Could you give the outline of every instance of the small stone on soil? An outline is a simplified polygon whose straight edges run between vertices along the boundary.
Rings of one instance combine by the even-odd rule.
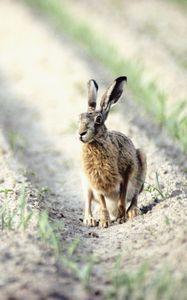
[[[99,235],[95,232],[89,232],[89,233],[84,235],[84,237],[88,238],[92,237],[93,238],[99,238]]]

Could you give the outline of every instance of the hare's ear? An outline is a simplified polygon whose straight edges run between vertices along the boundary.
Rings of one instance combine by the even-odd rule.
[[[119,77],[116,79],[114,81],[109,87],[106,91],[102,97],[100,105],[102,110],[105,112],[107,118],[107,116],[109,111],[112,104],[114,104],[118,101],[121,96],[123,92],[124,84],[125,83],[127,82],[127,77],[125,76],[121,76],[123,77]]]
[[[96,105],[97,96],[98,86],[95,80],[91,79],[90,81],[89,79],[87,86],[88,84],[88,111],[93,112],[91,111],[95,111]]]

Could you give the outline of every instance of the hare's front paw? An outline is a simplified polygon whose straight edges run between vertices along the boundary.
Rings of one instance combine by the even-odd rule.
[[[100,212],[100,215],[99,226],[103,228],[107,228],[110,224],[110,219],[108,211],[106,209],[102,209]]]
[[[127,211],[128,220],[129,219],[131,219],[139,215],[141,215],[141,213],[140,209],[136,206],[134,206],[130,207]]]
[[[119,205],[118,208],[118,213],[117,220],[119,224],[125,223],[127,219],[126,216],[126,211],[124,207],[125,206]]]
[[[97,222],[91,215],[87,215],[85,216],[83,221],[84,225],[92,227],[96,227],[97,226]]]

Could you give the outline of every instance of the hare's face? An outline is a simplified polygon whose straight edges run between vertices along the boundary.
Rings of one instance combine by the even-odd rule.
[[[102,126],[103,128],[104,121],[102,113],[98,111],[94,111],[94,112],[81,113],[79,120],[79,127],[78,132],[80,141],[81,141],[84,143],[89,143],[95,140],[100,136],[100,132],[102,131]]]
[[[94,141],[100,140],[105,138],[106,128],[104,124],[110,110],[111,105],[115,104],[118,100],[122,94],[124,84],[128,79],[124,76],[119,77],[111,84],[102,97],[100,103],[100,110],[96,110],[96,105],[98,86],[95,80],[91,79],[88,83],[88,107],[87,112],[80,115],[79,126],[78,132],[80,140],[85,143],[90,143]]]

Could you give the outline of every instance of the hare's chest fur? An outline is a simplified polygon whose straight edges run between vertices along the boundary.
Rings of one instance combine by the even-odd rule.
[[[93,144],[87,144],[83,146],[83,151],[82,160],[83,170],[91,187],[95,190],[102,193],[106,196],[109,196],[113,198],[119,193],[120,185],[122,179],[119,173],[116,156],[115,149],[111,148],[113,147],[104,148],[99,145]]]

